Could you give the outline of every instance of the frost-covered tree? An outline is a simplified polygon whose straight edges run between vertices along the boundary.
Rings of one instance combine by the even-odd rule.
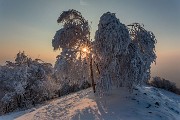
[[[156,40],[154,34],[150,31],[145,30],[142,25],[141,25],[138,23],[134,23],[130,25],[127,25],[131,27],[130,30],[130,35],[132,40],[131,43],[131,48],[129,48],[131,54],[129,55],[134,56],[132,62],[136,67],[137,77],[136,79],[140,81],[138,82],[142,82],[142,81],[146,82],[150,79],[151,63],[155,62],[157,55],[156,57],[155,50],[155,45],[157,41]]]
[[[96,31],[94,45],[95,62],[96,62],[99,68],[100,73],[97,80],[97,89],[100,93],[103,91],[109,90],[110,88],[114,86],[118,87],[123,86],[130,88],[135,84],[141,84],[148,79],[149,79],[150,73],[150,66],[153,61],[155,61],[156,57],[154,50],[156,41],[154,36],[152,32],[147,31],[142,27],[138,24],[132,24],[132,29],[130,29],[125,25],[121,23],[114,13],[107,12],[102,15],[99,22],[98,26],[98,30]]]
[[[54,48],[54,50],[56,50],[60,48],[65,49],[65,48],[70,49],[76,49],[76,50],[83,45],[86,45],[89,41],[90,33],[90,29],[88,23],[88,21],[84,19],[84,18],[81,14],[81,13],[75,10],[71,9],[72,10],[64,11],[62,12],[57,21],[58,23],[62,23],[63,24],[63,28],[62,28],[56,32],[56,33],[53,40],[52,39],[52,44]]]
[[[85,47],[87,50],[90,43],[90,29],[88,23],[81,14],[81,13],[75,10],[71,9],[72,10],[64,11],[62,12],[57,21],[57,22],[62,24],[63,27],[59,30],[56,33],[52,41],[52,45],[54,48],[54,50],[60,49],[61,51],[60,55],[57,56],[57,60],[55,64],[55,72],[58,77],[59,81],[60,79],[60,84],[62,85],[67,82],[74,84],[84,80],[88,80],[88,67],[87,65],[88,61],[87,56],[88,52],[82,52]]]
[[[15,62],[6,61],[8,62],[5,66],[1,66],[0,69],[0,89],[3,94],[0,99],[0,103],[1,107],[0,110],[0,114],[4,113],[9,112],[19,107],[21,108],[23,107],[27,107],[46,100],[52,98],[57,90],[56,84],[53,78],[52,77],[53,69],[51,64],[42,62],[38,59],[33,60],[24,53],[19,52],[16,57]]]
[[[95,55],[95,60],[98,65],[100,70],[100,74],[97,83],[97,89],[100,90],[109,90],[112,85],[122,86],[123,81],[126,81],[127,77],[125,73],[127,72],[127,69],[125,63],[126,61],[124,56],[127,56],[128,50],[128,46],[131,40],[129,34],[128,28],[117,19],[114,13],[107,12],[101,16],[98,26],[98,30],[96,31],[95,38],[94,46],[96,57]]]

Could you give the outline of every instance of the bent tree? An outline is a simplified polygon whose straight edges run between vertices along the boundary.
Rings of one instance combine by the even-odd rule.
[[[98,26],[98,30],[96,31],[94,45],[95,56],[95,60],[98,65],[101,72],[100,73],[97,80],[97,89],[99,93],[102,93],[109,90],[110,89],[114,86],[117,87],[125,86],[131,89],[133,85],[143,84],[145,82],[150,78],[150,69],[151,63],[155,61],[156,57],[155,50],[155,45],[156,41],[155,37],[153,33],[144,29],[140,24],[136,23],[127,26],[131,27],[129,28],[120,22],[118,18],[117,19],[114,13],[107,12],[102,15],[99,22]]]

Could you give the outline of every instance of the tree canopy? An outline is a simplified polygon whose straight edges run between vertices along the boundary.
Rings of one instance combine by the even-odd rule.
[[[67,11],[63,11],[60,15],[57,21],[59,23],[61,23],[63,27],[58,30],[55,35],[52,41],[52,45],[54,48],[54,50],[61,49],[61,53],[57,56],[57,60],[55,64],[55,71],[58,75],[60,77],[58,77],[61,82],[61,84],[68,82],[72,83],[81,82],[85,80],[88,80],[89,75],[89,70],[87,64],[88,59],[86,59],[87,53],[86,49],[87,50],[90,43],[90,28],[87,20],[85,20],[81,13],[75,10],[71,9]]]

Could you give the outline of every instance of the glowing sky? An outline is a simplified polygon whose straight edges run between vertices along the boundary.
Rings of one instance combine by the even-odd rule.
[[[24,50],[27,54],[33,58],[39,58],[47,62],[54,64],[56,59],[55,57],[60,51],[54,52],[51,45],[51,41],[55,33],[61,26],[56,23],[57,18],[62,11],[70,9],[75,9],[81,12],[83,16],[91,22],[92,21],[91,27],[92,27],[91,33],[91,38],[94,38],[94,33],[97,28],[97,26],[100,16],[107,11],[114,12],[121,22],[125,24],[129,24],[135,22],[143,23],[146,29],[152,31],[155,35],[158,41],[156,48],[158,57],[156,66],[153,65],[152,72],[152,76],[158,75],[167,79],[170,79],[177,82],[180,86],[180,38],[180,0],[0,0],[0,64],[4,64],[6,60],[13,60],[17,52]]]

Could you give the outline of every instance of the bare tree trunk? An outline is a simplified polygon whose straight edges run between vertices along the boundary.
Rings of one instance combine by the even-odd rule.
[[[96,85],[94,81],[93,69],[92,66],[92,57],[90,60],[90,69],[92,82],[92,85],[94,93],[96,92],[95,89],[95,85]]]
[[[97,63],[96,64],[94,60],[94,64],[95,63],[98,73],[100,74],[100,72],[99,67]]]

